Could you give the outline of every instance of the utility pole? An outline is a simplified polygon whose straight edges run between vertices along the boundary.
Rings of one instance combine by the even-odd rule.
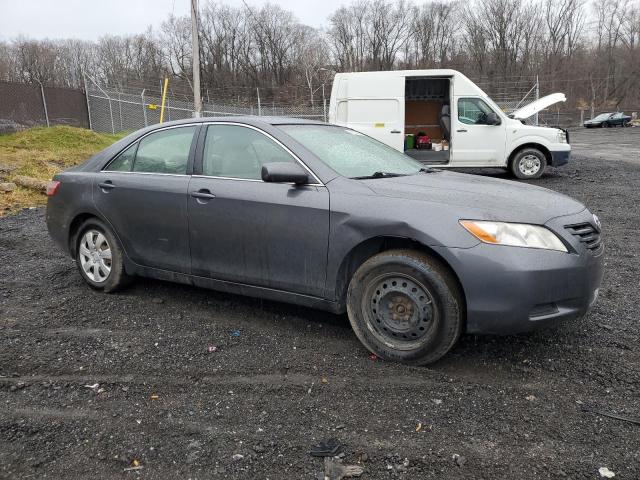
[[[539,100],[539,78],[537,74],[536,77],[536,90],[535,88],[536,101]],[[535,125],[539,125],[539,117],[537,112],[536,111],[535,118]]]
[[[258,108],[258,116],[261,116],[261,104],[259,88],[260,87],[256,87],[257,96]]]
[[[40,87],[41,97],[43,105],[46,122],[47,127],[51,127],[50,126],[48,111],[46,101],[43,85],[40,80],[36,78],[36,80],[38,83]]]
[[[191,12],[192,34],[192,49],[193,71],[194,110],[194,117],[199,118],[202,114],[202,107],[200,87],[200,63],[199,48],[198,25],[198,16],[199,12],[198,7],[198,0],[191,0]]]
[[[322,83],[322,93],[323,113],[323,120],[325,123],[327,122],[326,107],[325,88],[325,84],[323,83]]]

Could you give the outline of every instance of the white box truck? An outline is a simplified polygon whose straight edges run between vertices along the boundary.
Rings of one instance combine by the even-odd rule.
[[[518,178],[539,178],[547,165],[556,167],[569,162],[571,148],[566,130],[524,124],[525,119],[558,102],[567,101],[563,93],[554,93],[527,105],[508,115],[472,81],[458,71],[448,69],[418,70],[341,73],[335,75],[330,99],[329,122],[353,128],[417,159],[427,165],[442,167],[497,167],[510,169]],[[421,143],[416,146],[415,141],[419,136]],[[428,137],[432,144],[421,141]]]

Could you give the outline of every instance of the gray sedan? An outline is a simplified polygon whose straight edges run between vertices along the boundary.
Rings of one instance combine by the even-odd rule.
[[[51,236],[76,262],[81,276],[89,286],[108,293],[124,286],[137,275],[346,313],[355,333],[368,350],[385,359],[415,364],[433,363],[451,349],[462,332],[506,334],[525,331],[584,315],[595,301],[604,270],[599,220],[578,201],[544,188],[478,176],[434,170],[358,132],[342,127],[295,119],[259,117],[186,120],[153,126],[131,134],[78,166],[55,176],[48,189],[47,223]]]

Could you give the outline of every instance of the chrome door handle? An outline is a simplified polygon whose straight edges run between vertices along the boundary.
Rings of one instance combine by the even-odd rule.
[[[467,130],[465,129],[459,129],[455,131],[459,132],[463,133],[461,132],[467,132]]]

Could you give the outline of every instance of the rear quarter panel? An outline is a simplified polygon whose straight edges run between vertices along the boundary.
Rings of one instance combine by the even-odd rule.
[[[79,214],[88,214],[99,216],[93,204],[92,191],[92,173],[77,171],[69,171],[54,176],[54,180],[61,181],[60,186],[56,194],[48,199],[46,214],[47,227],[51,236],[57,245],[66,252],[70,254],[69,234],[72,222]]]

